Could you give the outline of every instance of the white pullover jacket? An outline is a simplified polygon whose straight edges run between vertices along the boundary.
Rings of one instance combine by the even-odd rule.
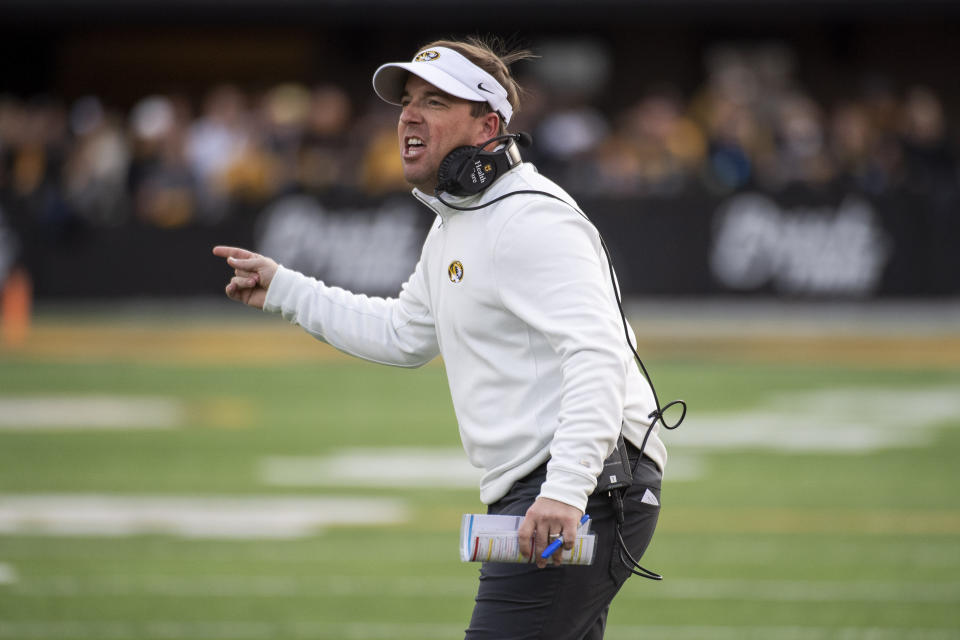
[[[515,482],[550,458],[540,495],[583,509],[622,426],[626,438],[639,446],[649,423],[648,415],[655,407],[650,387],[639,372],[626,343],[607,263],[595,227],[570,206],[545,195],[517,194],[477,211],[461,212],[416,189],[414,195],[438,214],[414,271],[396,298],[386,299],[356,295],[280,266],[269,287],[264,310],[277,313],[343,352],[375,362],[406,367],[420,366],[442,354],[463,445],[471,464],[484,470],[480,498],[488,505],[503,497]],[[525,162],[509,171],[478,196],[445,199],[459,206],[476,206],[517,190],[543,190],[575,205],[569,195]],[[644,451],[663,470],[667,454],[656,427]]]

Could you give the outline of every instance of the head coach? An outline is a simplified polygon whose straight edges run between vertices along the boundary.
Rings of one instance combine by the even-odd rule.
[[[520,536],[521,551],[531,564],[484,563],[467,639],[602,639],[610,603],[651,540],[659,513],[660,485],[667,452],[658,434],[659,407],[651,386],[633,361],[634,333],[624,321],[613,272],[598,232],[568,194],[521,159],[519,147],[530,143],[529,135],[507,133],[510,120],[519,107],[520,89],[508,65],[531,56],[526,52],[499,53],[480,39],[432,42],[418,50],[412,61],[384,64],[373,75],[373,88],[382,99],[399,107],[398,148],[406,180],[414,187],[412,195],[437,214],[415,269],[395,299],[371,298],[329,286],[241,248],[215,247],[235,273],[225,290],[229,298],[278,314],[341,351],[376,363],[415,368],[442,354],[463,446],[471,463],[484,471],[479,492],[490,513],[524,515]],[[592,566],[562,566],[558,550],[549,562],[540,556],[553,537],[564,536],[563,547],[570,548],[583,513],[589,513],[599,549]],[[607,458],[620,448],[634,478],[630,487],[613,491],[598,487]]]

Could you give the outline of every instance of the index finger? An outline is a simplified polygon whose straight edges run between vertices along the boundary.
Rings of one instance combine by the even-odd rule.
[[[219,257],[226,258],[234,257],[235,258],[243,259],[255,257],[258,255],[248,250],[237,247],[218,245],[213,248],[213,254]]]

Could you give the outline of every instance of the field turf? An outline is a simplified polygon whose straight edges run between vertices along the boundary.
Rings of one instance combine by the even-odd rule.
[[[159,327],[60,322],[56,317],[37,324],[28,346],[0,351],[0,410],[23,398],[77,402],[83,398],[164,399],[175,403],[178,418],[164,428],[57,427],[0,420],[0,639],[367,639],[418,640],[461,637],[470,615],[478,565],[458,562],[457,538],[460,514],[483,510],[473,487],[431,489],[395,481],[388,468],[369,468],[382,482],[285,487],[265,480],[262,463],[269,457],[332,455],[345,450],[414,447],[456,452],[459,440],[441,363],[410,372],[344,359],[291,328],[257,323],[224,326],[183,317]],[[730,350],[699,354],[666,350],[648,360],[663,399],[684,398],[691,408],[684,428],[664,436],[676,465],[667,469],[660,526],[642,564],[667,576],[661,584],[632,577],[613,604],[608,639],[936,640],[960,637],[960,415],[951,409],[950,393],[960,396],[960,367],[936,365],[879,366],[876,359],[821,362],[814,358],[749,358]],[[195,536],[134,532],[52,533],[10,514],[9,500],[51,496],[200,498],[327,497],[385,498],[405,508],[406,518],[383,524],[340,524],[289,537]],[[870,447],[849,446],[849,440],[785,446],[754,441],[736,429],[738,415],[771,424],[811,416],[794,430],[831,433],[831,415],[867,443],[870,425],[900,396],[907,405],[884,433],[901,436]],[[696,438],[698,423],[729,426],[739,444],[706,444]],[[862,434],[848,424],[859,402],[868,428]]]

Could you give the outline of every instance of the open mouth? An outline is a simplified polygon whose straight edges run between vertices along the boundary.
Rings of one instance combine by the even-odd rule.
[[[419,137],[415,136],[411,136],[404,139],[404,155],[408,157],[413,157],[419,154],[425,147],[425,142]]]

